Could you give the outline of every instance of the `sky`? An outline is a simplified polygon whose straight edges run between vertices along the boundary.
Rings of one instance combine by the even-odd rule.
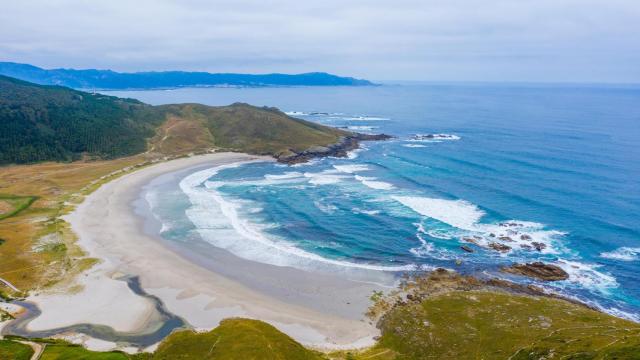
[[[365,0],[335,0],[313,1],[289,0],[208,1],[202,0],[110,0],[106,1],[54,0],[0,0],[0,60],[34,64],[46,68],[96,68],[123,71],[174,70],[253,73],[297,73],[319,71],[374,80],[595,82],[640,83],[640,0],[399,0],[387,1]]]

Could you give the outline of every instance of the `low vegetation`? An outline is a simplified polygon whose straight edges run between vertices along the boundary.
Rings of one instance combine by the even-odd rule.
[[[0,339],[0,359],[5,360],[30,360],[34,352],[30,346],[15,341],[5,340]]]
[[[59,218],[81,201],[84,195],[92,191],[101,184],[136,168],[152,162],[151,157],[139,155],[110,161],[85,161],[69,163],[46,163],[3,167],[0,173],[0,193],[9,194],[14,198],[33,199],[31,205],[12,215],[0,220],[0,238],[4,240],[0,248],[0,277],[23,291],[33,290],[51,285],[70,275],[80,272],[92,264],[93,260],[85,258],[82,252],[75,244],[75,237],[67,223]],[[11,294],[11,290],[0,283],[0,292]]]
[[[66,344],[47,344],[40,360],[120,360],[128,360],[133,358],[125,353],[116,351],[112,352],[98,352],[90,351],[78,345]],[[135,359],[144,359],[140,357],[132,357]]]
[[[159,107],[162,111],[167,112],[169,118],[167,135],[163,136],[165,146],[171,144],[169,151],[174,152],[178,148],[184,151],[194,151],[209,148],[242,152],[261,155],[272,155],[278,157],[284,155],[301,152],[315,146],[323,146],[333,144],[339,141],[341,136],[349,135],[348,132],[293,118],[274,108],[257,108],[247,104],[237,103],[229,106],[216,107],[194,104],[170,105]],[[188,141],[196,139],[191,145],[192,149],[188,148]]]
[[[239,360],[262,359],[290,359],[303,360],[322,359],[321,354],[307,349],[272,326],[261,321],[245,319],[226,319],[217,328],[209,332],[200,334],[189,331],[177,332],[168,337],[159,347],[152,357],[153,360],[189,359],[235,359]]]
[[[16,215],[22,211],[30,206],[38,197],[32,196],[24,196],[6,195],[0,194],[0,220]],[[5,241],[0,239],[0,245]]]
[[[500,281],[483,281],[445,271],[439,271],[406,281],[400,290],[385,297],[378,297],[369,314],[375,319],[382,333],[377,345],[363,352],[350,354],[355,359],[565,359],[640,359],[640,324],[618,318],[599,312],[577,303],[542,295],[537,289]]]

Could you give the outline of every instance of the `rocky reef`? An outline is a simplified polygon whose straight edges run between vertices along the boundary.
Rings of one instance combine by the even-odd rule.
[[[555,265],[547,264],[540,262],[532,262],[534,263],[518,264],[514,264],[510,266],[501,268],[501,271],[507,273],[524,276],[545,281],[556,281],[569,279],[569,274],[561,268]]]
[[[293,151],[287,154],[276,155],[276,161],[287,164],[294,164],[306,162],[314,158],[325,157],[347,157],[349,151],[358,149],[361,141],[377,141],[390,139],[392,136],[385,134],[370,134],[355,133],[342,137],[339,142],[328,146],[316,146],[308,149],[302,152],[297,153]]]

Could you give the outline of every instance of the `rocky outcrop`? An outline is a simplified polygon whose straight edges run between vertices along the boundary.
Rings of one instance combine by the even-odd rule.
[[[327,146],[316,146],[299,153],[292,152],[284,155],[277,155],[276,158],[281,163],[291,164],[304,163],[314,158],[323,157],[347,157],[348,152],[359,148],[359,143],[362,141],[373,141],[386,140],[392,138],[390,135],[382,134],[368,134],[354,133],[350,135],[342,137],[340,141],[334,144]]]
[[[519,264],[515,264],[508,267],[502,267],[500,271],[507,273],[529,277],[545,281],[554,281],[565,280],[569,278],[569,274],[561,268],[555,265],[547,264],[540,262],[532,262],[534,263]]]
[[[531,244],[537,251],[541,251],[547,248],[546,244],[539,242],[532,242]]]
[[[499,252],[505,253],[506,252],[510,251],[512,248],[506,245],[498,243],[493,242],[488,245],[488,247]]]
[[[474,250],[468,246],[464,245],[460,247],[460,248],[466,252],[470,253],[474,253]]]

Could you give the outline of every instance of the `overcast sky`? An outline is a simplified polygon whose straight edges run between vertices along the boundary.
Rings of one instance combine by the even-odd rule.
[[[327,0],[315,2],[301,0],[211,1],[201,0],[107,0],[103,1],[55,0],[0,0],[0,60],[30,63],[41,67],[106,68],[122,71],[160,70],[199,70],[217,72],[265,73],[272,72],[296,73],[322,71],[376,80],[428,80],[598,82],[640,82],[640,0],[417,0],[369,1]]]

